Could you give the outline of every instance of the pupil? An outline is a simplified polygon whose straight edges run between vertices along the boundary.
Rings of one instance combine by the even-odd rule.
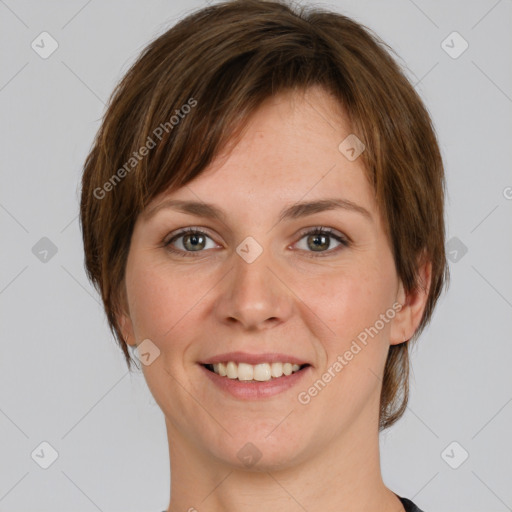
[[[202,235],[198,235],[194,234],[195,235],[188,235],[186,238],[186,240],[190,241],[192,244],[192,250],[197,250],[201,248],[203,248],[198,245],[202,243],[199,240],[203,238]]]
[[[324,246],[326,246],[322,248],[328,248],[329,244],[328,238],[324,235],[312,235],[312,239],[314,240],[313,244],[313,248],[318,248]],[[321,238],[322,242],[318,242]]]

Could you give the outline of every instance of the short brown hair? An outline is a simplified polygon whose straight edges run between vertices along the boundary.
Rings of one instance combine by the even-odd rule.
[[[386,48],[393,51],[366,27],[341,14],[304,6],[298,8],[281,1],[243,0],[219,3],[190,14],[147,46],[113,92],[101,126],[84,166],[80,211],[87,275],[101,294],[110,327],[124,353],[129,370],[131,359],[116,319],[122,309],[124,273],[135,220],[150,201],[162,192],[182,187],[202,172],[246,124],[249,117],[265,99],[282,91],[303,91],[312,86],[321,86],[335,97],[348,113],[352,130],[367,147],[361,156],[390,240],[397,273],[407,293],[419,287],[418,260],[423,255],[432,263],[431,284],[421,323],[410,342],[390,346],[382,385],[379,428],[387,428],[401,417],[407,405],[409,365],[408,344],[415,340],[430,320],[437,300],[449,276],[445,253],[444,198],[445,186],[443,165],[432,122],[420,98]]]

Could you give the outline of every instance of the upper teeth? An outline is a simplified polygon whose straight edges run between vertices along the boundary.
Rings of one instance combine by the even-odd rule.
[[[263,381],[267,381],[273,378],[281,377],[283,374],[287,376],[294,372],[298,371],[301,367],[297,364],[276,362],[270,363],[264,363],[253,365],[245,363],[237,363],[230,361],[231,362],[213,364],[213,371],[221,376],[226,376],[231,379],[236,379],[246,381],[250,380]]]

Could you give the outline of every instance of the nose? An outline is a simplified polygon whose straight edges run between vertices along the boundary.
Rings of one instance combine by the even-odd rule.
[[[215,313],[220,322],[232,325],[237,324],[246,330],[255,331],[264,330],[283,323],[291,316],[293,308],[293,293],[286,285],[286,279],[283,271],[276,263],[272,257],[269,250],[265,249],[254,261],[246,260],[237,253],[233,253],[233,269],[227,275],[215,306]]]

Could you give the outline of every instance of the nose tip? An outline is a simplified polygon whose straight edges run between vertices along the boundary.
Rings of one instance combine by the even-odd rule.
[[[289,293],[276,276],[276,271],[271,268],[276,265],[272,260],[270,251],[264,250],[262,245],[252,237],[247,237],[237,248],[237,254],[234,259],[232,270],[227,278],[225,287],[217,303],[217,313],[222,320],[232,325],[238,323],[250,330],[262,329],[279,323],[288,318],[291,312],[291,306]]]

